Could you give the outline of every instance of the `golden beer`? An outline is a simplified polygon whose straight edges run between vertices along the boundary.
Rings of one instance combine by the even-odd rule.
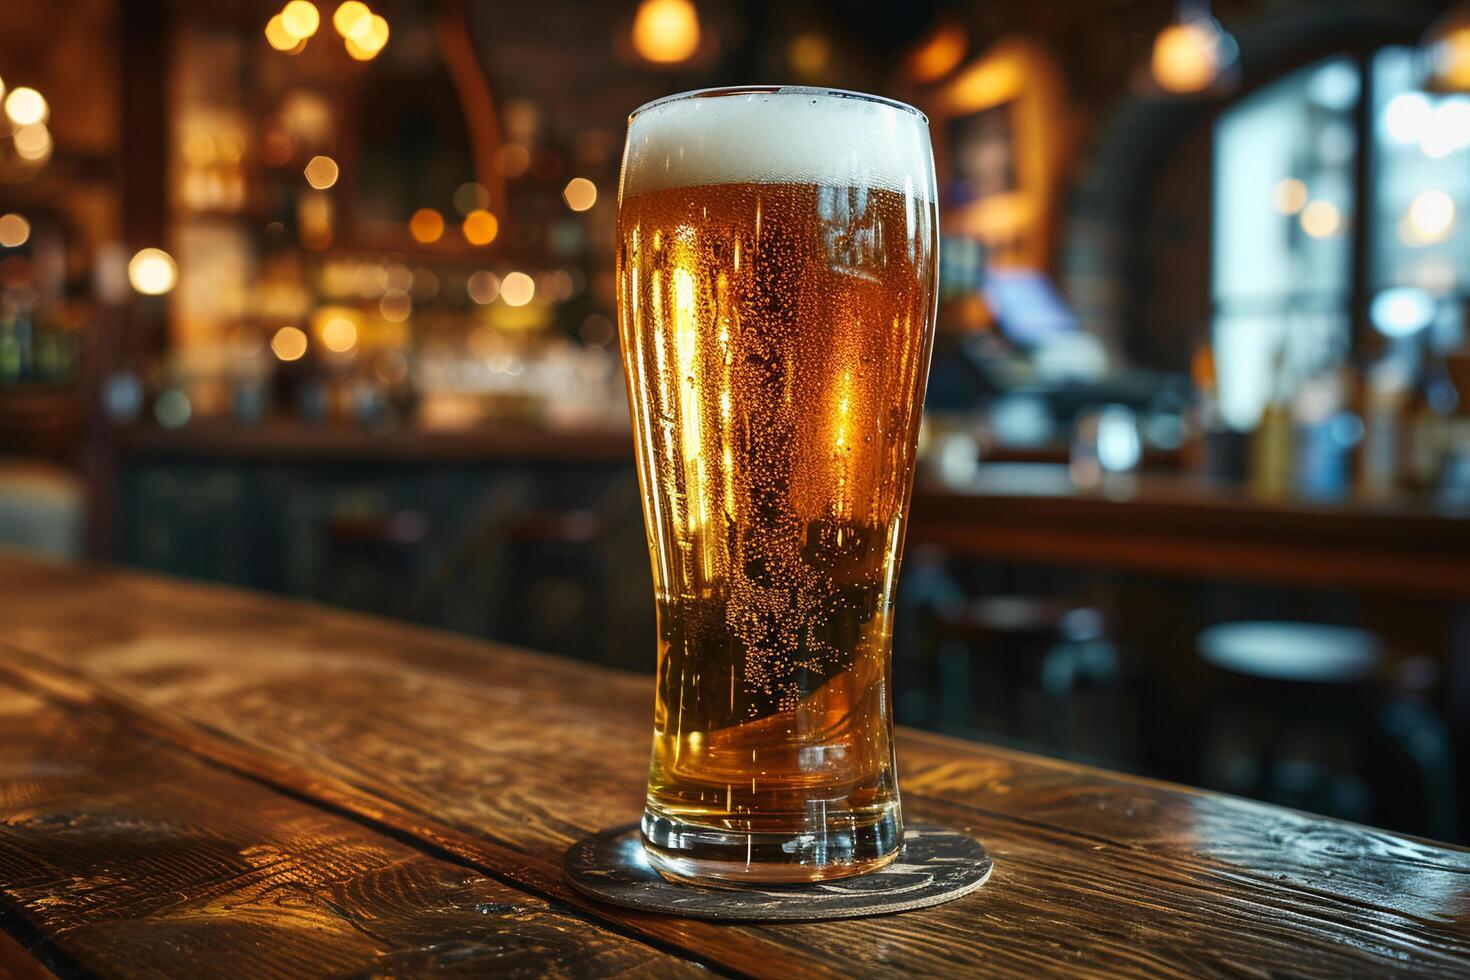
[[[902,836],[890,703],[891,614],[932,337],[937,231],[931,157],[923,115],[896,103],[822,90],[785,88],[695,93],[646,106],[631,119],[619,206],[617,260],[621,336],[655,584],[659,638],[653,751],[643,827],[648,858],[665,875],[696,880],[801,881],[859,873],[892,861]]]

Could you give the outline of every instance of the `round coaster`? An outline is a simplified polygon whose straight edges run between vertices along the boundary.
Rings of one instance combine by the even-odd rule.
[[[986,850],[976,839],[950,829],[928,825],[906,827],[902,852],[892,864],[871,874],[800,885],[715,888],[673,883],[662,878],[647,862],[637,824],[604,831],[578,842],[566,852],[563,865],[566,878],[577,890],[596,899],[619,906],[709,920],[744,921],[811,921],[884,915],[934,906],[963,896],[983,885],[990,875],[993,865]]]

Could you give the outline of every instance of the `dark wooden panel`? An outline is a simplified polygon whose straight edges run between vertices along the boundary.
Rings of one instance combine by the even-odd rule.
[[[8,681],[0,668],[0,902],[43,939],[33,952],[63,969],[112,976],[416,975],[420,973],[599,976],[701,973],[681,960],[595,926],[462,866],[436,859],[354,822],[233,775],[136,731],[125,719],[97,704],[68,708]],[[0,945],[0,969],[25,975],[11,945]]]
[[[641,805],[651,703],[648,680],[299,604],[125,574],[0,563],[0,617],[9,624],[10,662],[60,694],[119,705],[160,737],[226,764],[427,841],[539,893],[576,905],[554,872],[562,848],[588,831],[629,820]],[[970,968],[1023,977],[1047,970],[1098,976],[1259,972],[1319,976],[1465,973],[1470,953],[1470,853],[1242,801],[908,732],[899,745],[906,807],[913,819],[959,825],[981,836],[996,859],[996,874],[983,889],[949,906],[868,922],[729,928],[580,906],[610,922],[742,972],[947,973]]]

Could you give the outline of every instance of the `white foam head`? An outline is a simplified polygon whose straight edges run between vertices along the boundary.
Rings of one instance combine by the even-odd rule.
[[[631,196],[662,189],[730,183],[798,183],[886,188],[932,202],[935,198],[932,154],[926,116],[900,103],[838,90],[790,87],[699,91],[662,99],[641,108],[631,118],[623,162],[621,194]]]

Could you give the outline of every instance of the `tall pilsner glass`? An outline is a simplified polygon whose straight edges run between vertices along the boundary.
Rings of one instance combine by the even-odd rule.
[[[620,185],[617,254],[620,329],[654,581],[659,637],[653,749],[642,830],[648,859],[666,877],[696,881],[799,882],[857,874],[882,867],[897,855],[903,831],[892,737],[891,622],[936,305],[937,215],[933,164],[926,117],[907,105],[849,92],[795,87],[749,87],[695,92],[652,102],[631,115]]]

